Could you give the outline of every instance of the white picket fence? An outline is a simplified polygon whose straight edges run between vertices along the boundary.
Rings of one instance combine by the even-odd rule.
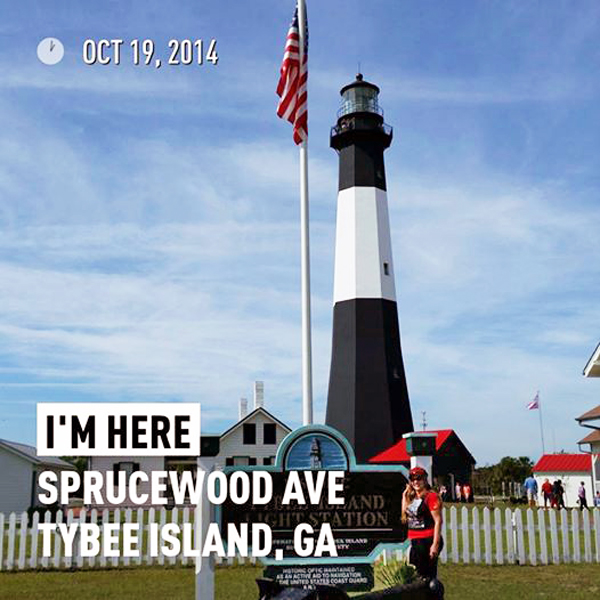
[[[440,556],[441,562],[487,564],[517,564],[526,565],[592,562],[600,563],[600,509],[579,511],[578,509],[557,511],[553,509],[495,509],[471,507],[462,507],[459,512],[456,507],[443,508],[443,534],[445,545]]]
[[[595,562],[600,563],[600,509],[580,511],[576,510],[508,509],[465,507],[459,510],[455,507],[443,509],[444,523],[443,528],[444,548],[440,556],[441,562],[488,564],[532,564]],[[0,514],[0,570],[106,568],[157,565],[190,565],[194,559],[181,555],[175,557],[151,556],[148,539],[149,523],[191,523],[194,518],[194,510],[186,507],[182,509],[176,508],[169,512],[165,509],[132,509],[109,511],[83,510],[77,518],[69,511],[65,520],[60,512],[52,522],[50,512],[45,513],[44,522],[69,523],[78,522],[113,522],[140,523],[140,555],[133,557],[81,557],[76,544],[74,556],[66,556],[60,535],[52,534],[52,557],[42,557],[41,534],[38,530],[39,515],[35,514],[29,528],[27,522],[27,513],[6,515]],[[232,563],[234,559],[217,559],[216,563],[227,562]],[[245,558],[236,557],[234,562],[243,563]],[[387,563],[388,553],[384,553],[383,560]],[[255,564],[255,559],[245,559]]]

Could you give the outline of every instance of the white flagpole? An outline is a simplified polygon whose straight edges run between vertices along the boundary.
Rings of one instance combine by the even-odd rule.
[[[302,391],[303,425],[313,424],[312,392],[312,352],[311,329],[310,284],[309,220],[308,191],[308,168],[307,143],[305,139],[300,146],[300,185],[301,215],[301,284],[302,306]],[[298,0],[299,55],[300,65],[303,64],[304,59],[306,19],[305,0]]]
[[[539,397],[539,390],[536,395],[538,402],[539,417],[540,423],[540,429],[542,448],[542,455],[546,454],[545,453],[545,447],[544,440],[543,427],[542,414],[541,401]]]

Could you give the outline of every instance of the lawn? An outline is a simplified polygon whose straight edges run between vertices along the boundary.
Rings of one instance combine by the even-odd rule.
[[[189,568],[138,568],[132,569],[95,571],[0,573],[0,600],[182,600],[192,600],[194,596],[194,571]],[[446,600],[522,600],[539,599],[550,600],[591,600],[600,596],[600,565],[577,564],[539,567],[448,565],[440,566],[440,576],[446,587]],[[260,569],[252,567],[225,567],[216,570],[216,600],[257,600],[257,590],[254,580],[261,573]]]

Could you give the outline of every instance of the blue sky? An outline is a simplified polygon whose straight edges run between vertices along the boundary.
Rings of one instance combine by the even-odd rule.
[[[7,2],[0,30],[0,108],[4,117],[0,148],[0,437],[33,443],[37,401],[201,401],[206,430],[221,431],[235,419],[239,396],[251,397],[253,380],[265,380],[266,407],[291,426],[301,424],[298,159],[289,126],[275,117],[277,73],[294,2],[277,0],[210,2]],[[597,2],[486,2],[309,0],[309,125],[315,403],[316,421],[323,421],[330,357],[337,157],[327,144],[343,85],[353,79],[359,61],[366,78],[379,85],[386,121],[395,128],[394,143],[386,153],[391,225],[403,349],[415,422],[425,409],[430,428],[455,428],[481,465],[509,455],[540,456],[538,415],[524,407],[539,388],[542,400],[547,450],[576,451],[576,441],[585,435],[573,418],[599,403],[600,382],[583,378],[580,372],[600,337],[598,322],[600,214],[600,101],[600,7]],[[169,38],[218,39],[219,65],[134,67],[125,54],[121,66],[84,66],[80,46],[86,38],[153,38],[163,59]],[[52,67],[39,63],[34,50],[47,35],[61,38],[67,52],[62,63]]]

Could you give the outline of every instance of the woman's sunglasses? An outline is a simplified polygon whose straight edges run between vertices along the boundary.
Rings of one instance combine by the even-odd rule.
[[[409,480],[411,481],[424,480],[424,477],[421,475],[412,475],[414,476],[410,476]]]

